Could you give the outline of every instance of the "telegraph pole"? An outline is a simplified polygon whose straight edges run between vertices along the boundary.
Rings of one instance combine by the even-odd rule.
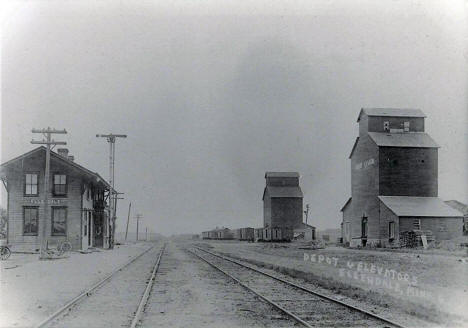
[[[115,224],[116,216],[115,205],[116,199],[114,199],[114,182],[115,152],[115,142],[116,138],[126,138],[128,135],[120,134],[97,134],[96,137],[106,138],[110,148],[109,149],[109,183],[111,186],[109,193],[109,223],[113,223],[108,225],[111,230],[108,237],[108,244],[109,248],[113,248],[114,239],[115,231]]]
[[[120,199],[125,199],[122,197],[118,197],[118,195],[121,195],[125,193],[114,192],[114,213],[118,212],[117,211],[117,200]],[[114,217],[114,221],[113,230],[114,234],[110,237],[112,237],[111,242],[112,240],[112,246],[113,246],[115,242],[114,237],[115,239],[116,223],[116,214]]]
[[[128,214],[127,221],[126,230],[125,237],[125,241],[127,241],[128,230],[130,215],[131,206],[131,202],[129,203]]]
[[[141,214],[137,214],[136,217],[137,221],[136,234],[136,241],[140,240],[139,239],[139,221],[142,217],[142,215]]]
[[[145,240],[148,241],[148,229],[146,226],[145,236]]]
[[[308,221],[309,208],[309,204],[306,204],[306,210],[304,211],[306,218],[306,225]]]
[[[52,139],[52,134],[66,134],[67,132],[65,129],[61,130],[57,130],[49,127],[46,129],[32,129],[32,133],[41,133],[46,138],[41,141],[31,140],[31,144],[41,144],[47,146],[46,151],[45,171],[44,186],[44,218],[42,224],[40,239],[41,244],[40,253],[40,258],[46,258],[47,240],[47,229],[46,229],[48,218],[48,196],[49,192],[50,158],[50,154],[51,146],[62,145],[66,145],[66,142],[62,141],[56,141]]]

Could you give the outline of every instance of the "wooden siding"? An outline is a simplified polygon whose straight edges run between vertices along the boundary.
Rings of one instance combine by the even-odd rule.
[[[437,197],[438,191],[438,150],[435,148],[408,148],[386,147],[380,147],[379,162],[379,195],[386,196],[410,196]]]
[[[5,169],[8,182],[8,242],[18,249],[34,250],[40,248],[40,237],[42,232],[44,221],[46,226],[46,236],[49,242],[50,247],[54,247],[60,241],[67,239],[71,242],[73,249],[81,249],[82,237],[82,210],[85,209],[93,210],[93,202],[92,198],[83,200],[83,195],[85,182],[81,171],[73,167],[51,157],[49,189],[47,209],[48,219],[44,220],[44,215],[45,205],[43,201],[44,189],[44,179],[45,151],[35,153],[28,157],[8,165]],[[26,206],[37,206],[39,209],[39,219],[38,232],[37,236],[29,236],[23,234],[23,208]],[[52,224],[52,208],[56,206],[66,207],[67,214],[66,223],[66,236],[51,236]],[[38,173],[39,187],[39,194],[36,196],[28,196],[24,195],[25,173],[32,171]],[[67,192],[66,196],[54,196],[53,191],[53,174],[65,174],[67,177]]]
[[[399,245],[399,218],[391,211],[380,201],[380,238],[382,247],[390,247]],[[395,238],[392,240],[389,239],[389,222],[395,222]]]
[[[431,230],[436,240],[448,240],[463,236],[462,235],[463,217],[454,217],[450,218],[442,217],[400,217],[399,222],[399,232],[414,230],[413,223],[414,219],[420,219],[421,225],[421,230]]]
[[[279,186],[277,187],[286,186],[299,186],[299,178],[295,177],[270,177],[266,178],[266,185],[269,186]]]
[[[271,217],[271,199],[267,192],[263,201],[264,213],[264,222],[263,226],[266,227],[271,227],[272,222]]]
[[[372,239],[378,238],[379,224],[378,225],[379,213],[379,205],[378,201],[379,183],[378,167],[379,163],[378,148],[370,139],[368,135],[363,135],[359,140],[355,150],[351,159],[351,178],[352,202],[346,214],[346,220],[350,222],[350,234],[351,238],[350,245],[354,247],[361,244],[361,222],[364,215],[368,217],[368,242]],[[370,163],[371,158],[374,163],[365,165],[364,162]]]
[[[377,116],[373,116],[368,118],[367,131],[370,132],[385,132],[384,127],[384,122],[389,122],[390,129],[404,129],[404,122],[410,122],[410,127],[409,132],[424,132],[424,118],[400,117]]]
[[[271,198],[271,228],[277,228],[281,227],[294,229],[295,228],[299,228],[302,226],[303,208],[303,198]]]

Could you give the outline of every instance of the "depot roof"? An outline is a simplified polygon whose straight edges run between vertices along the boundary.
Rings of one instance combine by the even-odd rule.
[[[71,166],[80,171],[84,175],[94,179],[97,183],[101,183],[109,189],[111,188],[110,184],[101,177],[98,173],[90,171],[90,170],[65,157],[60,155],[53,151],[50,151],[51,159],[58,160],[62,162],[67,165]],[[38,152],[45,152],[47,147],[40,146],[30,151],[10,160],[0,165],[1,171],[1,175],[4,175],[3,169],[9,165],[28,157]]]

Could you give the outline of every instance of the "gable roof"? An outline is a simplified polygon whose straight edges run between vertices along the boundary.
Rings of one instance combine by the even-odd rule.
[[[462,214],[458,211],[445,204],[439,197],[421,197],[399,196],[378,196],[381,202],[396,215],[400,217],[402,216],[427,217],[462,217]]]
[[[303,194],[301,188],[298,186],[283,186],[279,187],[271,186],[267,186],[264,190],[263,199],[265,199],[265,194],[266,196],[267,192],[271,199],[272,198],[303,198]]]
[[[102,182],[107,188],[111,188],[110,184],[105,180],[97,173],[89,170],[73,161],[71,161],[68,159],[51,150],[50,152],[51,158],[57,159],[65,164],[73,167],[77,169],[85,174],[94,178],[98,182]],[[13,163],[28,157],[38,152],[42,151],[46,151],[46,146],[40,146],[30,151],[12,159],[0,165],[1,168],[4,168],[9,165]]]
[[[468,215],[468,205],[460,202],[456,200],[447,200],[449,201],[444,201],[444,203],[455,209],[459,211],[464,215]]]
[[[351,152],[349,156],[349,158],[350,160],[355,150],[359,140],[359,137],[357,137],[353,145]]]
[[[346,207],[351,203],[352,199],[352,197],[349,197],[349,198],[343,206],[340,211],[341,212],[343,212]]]
[[[403,147],[426,148],[438,148],[440,147],[427,133],[423,132],[397,133],[368,132],[369,137],[380,147]]]
[[[265,178],[276,177],[298,177],[300,176],[298,172],[266,172],[265,174]]]
[[[427,117],[420,109],[404,108],[362,108],[360,112],[358,117],[357,122],[360,122],[360,117],[364,114],[368,116],[377,116],[400,117]]]

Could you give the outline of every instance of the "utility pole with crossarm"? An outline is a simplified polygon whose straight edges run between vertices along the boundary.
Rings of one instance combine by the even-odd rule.
[[[306,210],[304,212],[306,219],[306,224],[308,224],[308,220],[309,208],[309,204],[306,204]]]
[[[110,147],[109,162],[109,183],[111,186],[109,193],[109,220],[111,224],[107,225],[106,232],[107,230],[107,236],[105,236],[108,248],[113,248],[114,244],[115,228],[116,213],[115,209],[115,205],[116,199],[113,198],[118,196],[115,192],[114,187],[115,181],[114,177],[115,157],[115,142],[116,138],[126,138],[128,135],[120,134],[97,134],[96,137],[106,138],[108,143]],[[111,229],[111,231],[108,230]]]
[[[66,145],[66,142],[62,141],[56,141],[52,139],[52,134],[65,134],[68,132],[64,129],[60,130],[53,129],[49,127],[46,129],[32,129],[32,133],[42,133],[45,138],[41,141],[31,140],[31,144],[37,144],[46,145],[45,175],[44,182],[44,211],[40,239],[41,246],[40,251],[40,258],[47,258],[47,230],[48,214],[49,179],[50,173],[50,154],[51,146],[60,145]]]

